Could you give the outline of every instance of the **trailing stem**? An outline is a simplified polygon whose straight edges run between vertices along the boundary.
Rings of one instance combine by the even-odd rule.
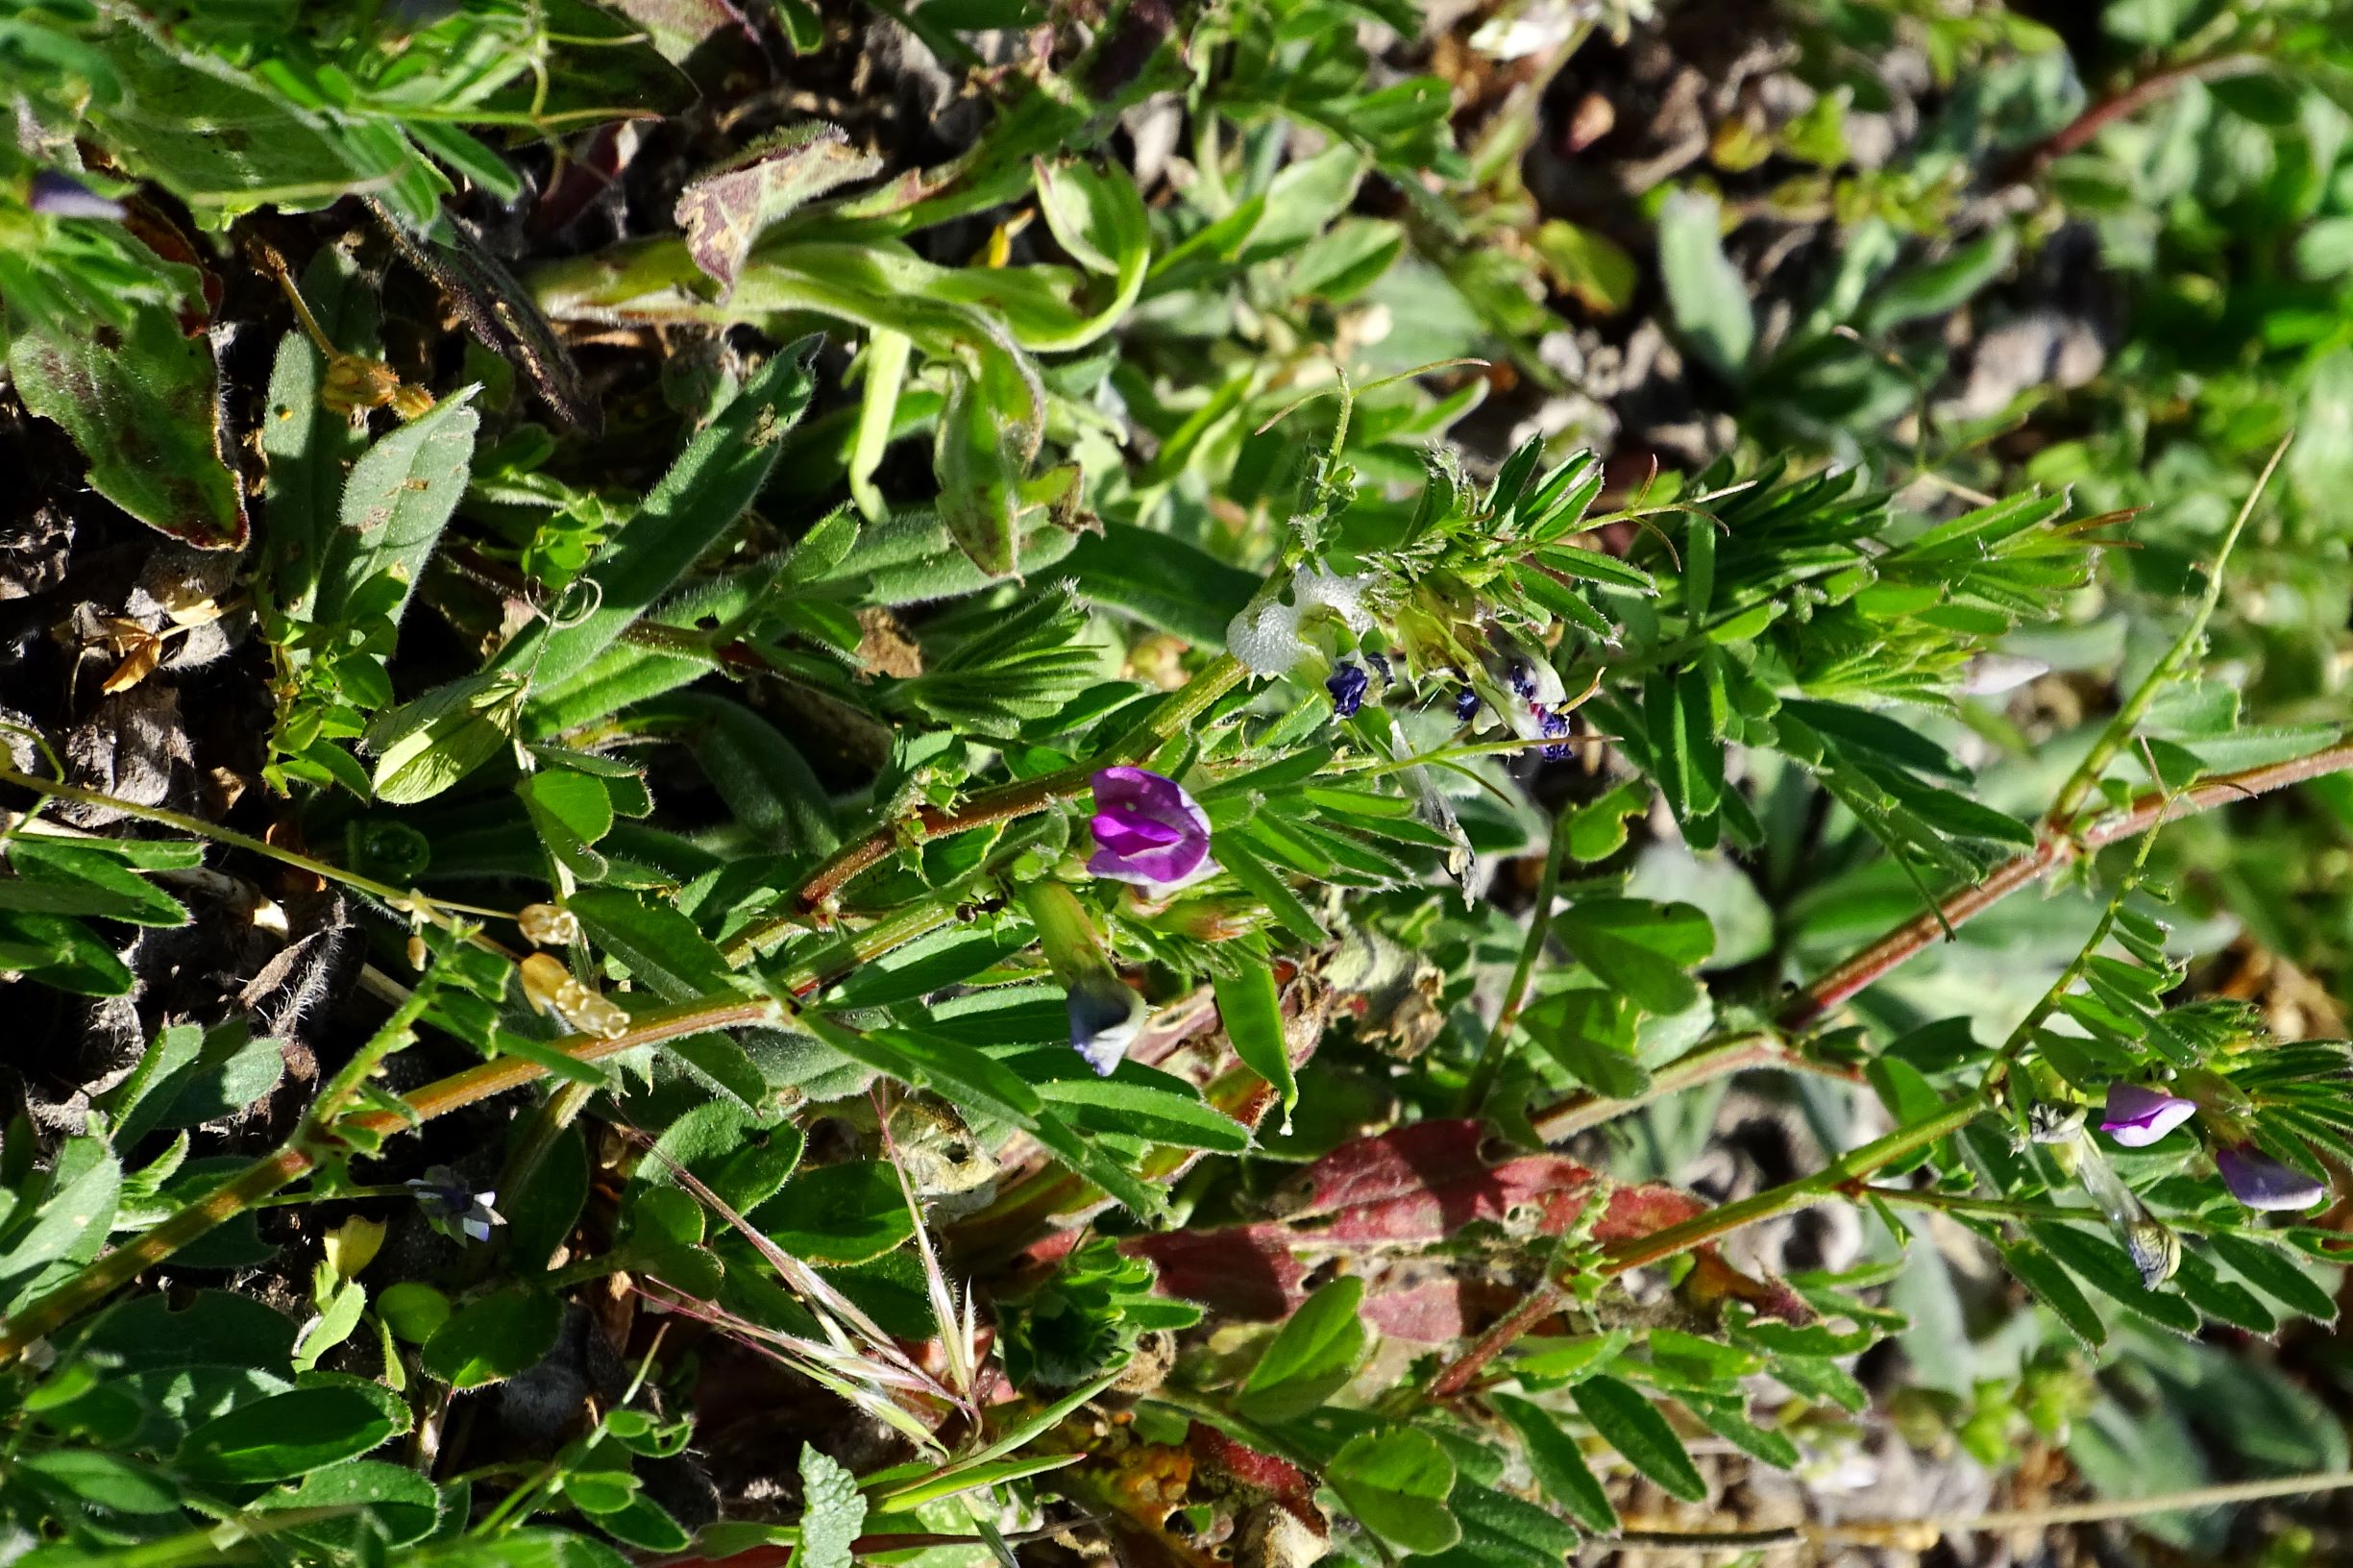
[[[1655,1072],[1651,1089],[1633,1099],[1611,1099],[1584,1091],[1531,1114],[1531,1125],[1546,1141],[1556,1141],[1723,1074],[1771,1066],[1853,1078],[1852,1069],[1811,1060],[1792,1038],[2003,898],[2047,878],[2087,855],[2165,823],[2353,768],[2353,742],[2289,760],[2216,776],[2179,792],[2151,791],[2113,816],[2095,819],[2070,836],[2047,831],[2037,846],[2000,865],[1982,880],[1949,894],[1937,907],[1899,925],[1831,968],[1791,996],[1777,1012],[1773,1031],[1752,1031],[1707,1041]]]

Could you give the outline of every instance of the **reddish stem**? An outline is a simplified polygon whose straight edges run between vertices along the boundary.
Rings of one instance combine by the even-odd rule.
[[[2243,53],[2204,59],[2155,71],[2086,108],[2076,118],[2046,138],[2020,151],[2004,164],[1995,184],[2008,185],[2038,178],[2054,160],[2084,148],[2106,128],[2168,97],[2188,83],[2249,74],[2268,68],[2269,62],[2262,57]]]

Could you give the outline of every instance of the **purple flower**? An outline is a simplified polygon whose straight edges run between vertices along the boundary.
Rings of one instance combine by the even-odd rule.
[[[1066,990],[1066,1009],[1072,1046],[1098,1076],[1108,1076],[1115,1069],[1142,1027],[1149,1012],[1142,997],[1108,969],[1078,975]]]
[[[1556,710],[1547,709],[1536,712],[1543,735],[1549,738],[1565,738],[1570,732],[1570,723],[1565,715]],[[1546,760],[1564,760],[1570,753],[1571,747],[1565,744],[1553,744],[1540,747],[1540,754]]]
[[[1352,717],[1360,710],[1370,683],[1370,676],[1365,669],[1353,663],[1340,663],[1325,683],[1337,716],[1343,718]]]
[[[1466,723],[1476,716],[1481,706],[1481,699],[1477,691],[1465,684],[1457,691],[1455,701],[1455,712],[1458,722]]]
[[[1087,867],[1095,875],[1163,891],[1185,885],[1217,870],[1209,854],[1210,822],[1200,808],[1175,780],[1131,766],[1115,766],[1096,772],[1092,781],[1095,809],[1089,825],[1097,846]]]
[[[415,1191],[421,1208],[431,1226],[455,1239],[461,1238],[483,1242],[489,1240],[493,1227],[506,1222],[493,1208],[497,1194],[489,1189],[475,1191],[469,1183],[447,1165],[429,1166],[421,1178],[411,1179],[405,1185]]]
[[[2328,1195],[2325,1185],[2300,1169],[2283,1164],[2245,1144],[2217,1150],[2214,1157],[2218,1170],[2234,1195],[2251,1209],[2270,1211],[2306,1211]]]
[[[2120,1145],[2141,1148],[2157,1142],[2195,1114],[2198,1108],[2195,1102],[2150,1088],[2119,1082],[2109,1086],[2101,1130],[2110,1134]]]
[[[98,194],[68,175],[50,170],[36,172],[31,182],[28,204],[32,210],[53,217],[119,220],[126,210],[120,203]]]

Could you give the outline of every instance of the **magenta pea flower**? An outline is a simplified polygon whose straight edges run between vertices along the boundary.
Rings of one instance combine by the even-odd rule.
[[[2266,1211],[2307,1211],[2328,1195],[2325,1185],[2304,1171],[2272,1159],[2248,1144],[2218,1148],[2214,1155],[2217,1169],[2233,1194],[2248,1208]]]
[[[2147,1087],[2117,1082],[2109,1085],[2101,1131],[2110,1134],[2119,1144],[2127,1147],[2144,1147],[2157,1142],[2198,1111],[2196,1102]]]
[[[1089,823],[1096,847],[1087,864],[1093,875],[1139,885],[1157,893],[1169,892],[1214,873],[1218,869],[1209,855],[1210,823],[1204,812],[1182,787],[1170,778],[1130,766],[1115,766],[1098,771],[1091,779],[1095,809]]]

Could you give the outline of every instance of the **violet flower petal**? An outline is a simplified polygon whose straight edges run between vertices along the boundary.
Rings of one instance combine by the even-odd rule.
[[[2124,1147],[2143,1147],[2155,1143],[2197,1113],[2195,1102],[2146,1087],[2119,1082],[2110,1084],[2100,1129]]]
[[[2216,1167],[2232,1193],[2243,1204],[2255,1210],[2298,1212],[2310,1209],[2327,1196],[2327,1186],[2303,1171],[2276,1161],[2248,1145],[2222,1148],[2215,1152]]]
[[[1370,675],[1366,669],[1353,663],[1342,662],[1325,682],[1336,715],[1342,718],[1352,717],[1360,710],[1370,684]]]
[[[30,184],[28,205],[33,211],[54,217],[120,220],[126,209],[121,203],[98,194],[68,175],[53,170],[40,170],[34,175]]]
[[[1137,768],[1120,766],[1101,770],[1092,778],[1096,811],[1090,824],[1097,846],[1087,864],[1092,874],[1162,891],[1195,880],[1216,870],[1208,853],[1210,826],[1205,813],[1174,780]]]

